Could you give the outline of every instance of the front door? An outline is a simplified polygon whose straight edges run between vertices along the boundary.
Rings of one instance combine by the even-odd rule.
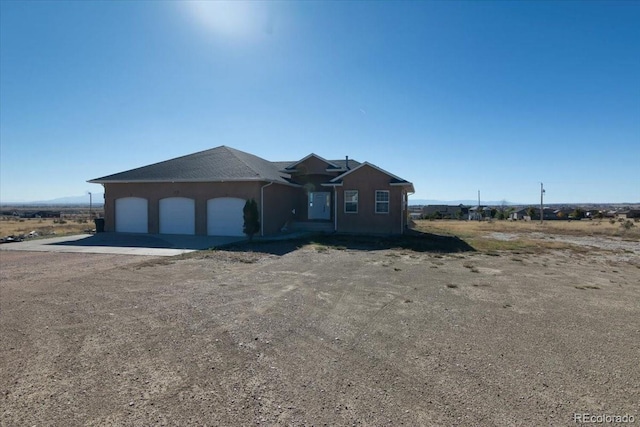
[[[309,192],[308,219],[321,219],[330,220],[330,192]]]

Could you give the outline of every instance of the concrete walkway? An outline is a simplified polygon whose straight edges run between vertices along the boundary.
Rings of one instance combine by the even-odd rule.
[[[1,244],[0,251],[28,251],[51,252],[93,253],[154,256],[172,256],[207,249],[245,240],[246,237],[211,236],[167,235],[132,234],[111,233],[98,233],[94,235],[88,234],[29,240],[21,242]]]

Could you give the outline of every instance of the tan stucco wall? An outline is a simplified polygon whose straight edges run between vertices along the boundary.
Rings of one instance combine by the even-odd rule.
[[[148,200],[148,232],[156,235],[159,231],[159,201],[164,198],[171,197],[185,197],[195,199],[196,217],[195,223],[197,235],[207,235],[207,200],[219,197],[235,197],[245,199],[253,198],[260,204],[260,188],[263,182],[226,182],[224,183],[139,183],[105,184],[105,231],[115,231],[115,200],[124,197],[140,197]]]
[[[365,166],[347,175],[343,180],[343,185],[337,187],[338,199],[337,209],[338,213],[338,231],[350,233],[401,234],[403,230],[401,223],[403,212],[403,188],[398,186],[391,186],[389,176],[369,166]],[[375,214],[375,190],[389,190],[389,214]],[[358,213],[344,213],[344,194],[345,190],[358,190]],[[402,224],[407,222],[402,218]]]

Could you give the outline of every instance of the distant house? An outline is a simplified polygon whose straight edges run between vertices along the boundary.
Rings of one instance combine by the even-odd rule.
[[[461,204],[459,205],[427,205],[422,208],[422,216],[430,218],[453,219],[466,219],[469,212],[469,208]]]
[[[467,216],[468,220],[481,220],[484,218],[491,218],[491,208],[487,206],[477,206],[468,208]]]
[[[105,187],[105,231],[158,234],[184,234],[243,236],[243,208],[247,200],[254,199],[258,205],[262,235],[273,235],[295,224],[298,230],[309,229],[353,233],[402,234],[408,226],[408,194],[414,192],[413,184],[368,162],[361,163],[348,158],[340,160],[327,160],[313,153],[299,160],[274,162],[223,145],[212,149],[92,180]]]
[[[617,211],[615,217],[623,219],[627,219],[640,218],[640,209],[627,209],[629,210]]]
[[[515,211],[510,214],[509,218],[513,220],[540,220],[540,208],[533,207],[533,217],[529,213],[530,207],[524,207],[526,208],[521,208]],[[557,209],[545,207],[544,210],[544,220],[555,220],[562,219],[558,215]]]
[[[555,219],[562,219],[566,220],[570,218],[574,211],[574,209],[568,208],[561,208],[553,211],[554,216],[555,214]],[[545,211],[545,215],[546,217],[546,213]]]
[[[528,208],[522,208],[512,212],[509,217],[512,220],[529,220],[531,219],[528,213]]]

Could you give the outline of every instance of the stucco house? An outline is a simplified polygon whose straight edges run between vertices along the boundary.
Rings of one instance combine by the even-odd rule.
[[[225,146],[215,148],[87,181],[104,185],[105,231],[160,234],[183,234],[241,236],[243,225],[242,210],[247,199],[255,199],[258,205],[261,223],[261,235],[275,235],[286,229],[299,229],[311,228],[346,233],[402,234],[407,226],[408,195],[414,192],[413,184],[368,162],[361,163],[347,158],[340,160],[326,160],[314,153],[296,161],[272,162],[251,154]]]

